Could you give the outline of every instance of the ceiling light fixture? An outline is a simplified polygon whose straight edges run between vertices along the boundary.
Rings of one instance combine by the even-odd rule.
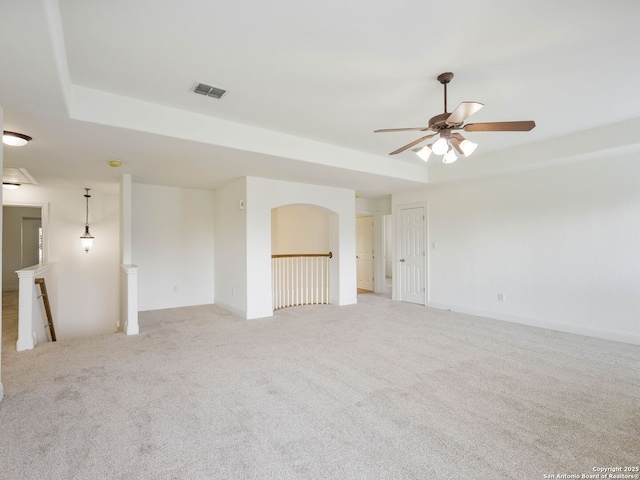
[[[489,131],[506,131],[522,132],[529,131],[535,127],[535,121],[488,122],[471,124],[465,124],[466,119],[483,108],[483,103],[466,101],[461,103],[450,114],[447,110],[447,85],[454,77],[453,72],[444,72],[436,78],[444,86],[444,112],[429,119],[428,125],[424,127],[394,128],[378,129],[373,132],[399,132],[404,131],[435,132],[421,137],[393,151],[389,155],[395,155],[403,152],[432,138],[437,137],[435,141],[423,148],[412,150],[426,162],[432,152],[438,155],[443,155],[443,163],[452,163],[457,160],[456,151],[461,155],[468,156],[474,152],[478,145],[465,139],[462,135],[453,131],[462,130],[466,132]]]
[[[23,146],[33,139],[27,135],[15,132],[7,131],[3,131],[3,143],[7,145],[14,146]]]
[[[415,151],[418,156],[426,162],[432,152],[438,155],[443,155],[443,163],[452,163],[457,160],[456,151],[461,155],[468,157],[474,152],[478,145],[464,138],[460,133],[452,133],[448,130],[444,130],[440,134],[439,138],[434,142],[427,145],[423,148]]]
[[[3,182],[3,187],[6,189],[10,190],[14,190],[20,187],[21,184],[17,183],[5,182]]]
[[[90,188],[85,188],[86,192],[84,196],[86,199],[86,218],[84,234],[80,237],[82,246],[85,252],[89,252],[92,247],[94,237],[90,234],[89,227],[88,217],[89,209],[88,203],[91,196],[89,194]]]

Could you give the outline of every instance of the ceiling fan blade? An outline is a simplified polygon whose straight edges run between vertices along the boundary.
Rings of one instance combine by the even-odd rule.
[[[394,155],[402,152],[426,140],[438,134],[436,133],[429,135],[420,138],[396,150],[390,153],[389,155]]]
[[[375,130],[374,133],[390,132],[407,131],[423,131],[429,128],[427,127],[411,127],[409,128],[399,128],[381,129]]]
[[[472,124],[467,124],[462,129],[468,132],[481,131],[531,131],[535,126],[535,121],[513,121],[511,122],[492,122]]]
[[[463,123],[467,118],[475,113],[482,108],[484,104],[477,102],[463,102],[447,117],[446,122],[447,125],[459,125]]]

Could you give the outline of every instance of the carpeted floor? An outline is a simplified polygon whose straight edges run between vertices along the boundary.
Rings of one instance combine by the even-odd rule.
[[[376,294],[359,295],[359,305],[297,307],[277,311],[274,318],[246,321],[213,305],[140,313],[141,335],[128,337],[120,334],[38,345],[34,351],[16,353],[10,325],[4,325],[2,370],[5,398],[0,404],[0,479],[523,479],[540,479],[561,474],[594,474],[593,468],[640,465],[640,347],[533,328],[395,302]]]

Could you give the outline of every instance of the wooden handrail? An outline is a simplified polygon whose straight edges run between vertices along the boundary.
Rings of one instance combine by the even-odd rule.
[[[55,330],[53,322],[52,314],[48,297],[48,295],[44,278],[35,278],[35,284],[39,285],[41,292],[41,296],[43,300],[44,305],[47,318],[47,325],[45,325],[49,327],[51,337],[51,341],[56,342],[56,337]]]
[[[330,252],[326,254],[284,254],[272,255],[271,258],[283,258],[302,257],[325,257],[332,258],[333,254]]]

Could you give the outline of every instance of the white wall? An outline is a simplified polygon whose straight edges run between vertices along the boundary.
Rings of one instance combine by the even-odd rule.
[[[640,344],[640,297],[638,290],[640,279],[640,164],[636,154],[626,154],[472,181],[432,187],[392,196],[394,213],[399,205],[427,201],[428,219],[429,305],[560,330]],[[498,301],[498,293],[505,294],[505,301]]]
[[[373,199],[361,198],[356,198],[355,202],[357,214],[368,215],[380,214],[382,215],[391,213],[391,196]]]
[[[132,184],[132,262],[139,267],[138,276],[138,303],[140,311],[214,303],[214,193],[207,191],[150,185]]]
[[[2,357],[2,351],[1,353],[3,343],[2,338],[2,316],[0,310],[0,360]],[[4,399],[3,398],[3,387],[1,373],[1,360],[0,362],[0,400]],[[0,127],[3,127],[4,123],[4,112],[2,107],[0,105]],[[3,167],[3,148],[0,148],[0,167]],[[2,237],[0,234],[0,262],[2,257],[2,250],[1,245],[2,241]],[[4,189],[0,189],[0,200],[3,200]],[[2,209],[0,209],[0,226],[2,223]],[[0,283],[0,287],[3,286]],[[2,289],[0,288],[0,292]],[[0,279],[1,282],[1,276]]]
[[[356,303],[355,226],[355,192],[351,190],[252,177],[246,177],[247,200],[246,204],[247,278],[247,318],[258,318],[272,315],[271,280],[271,210],[282,205],[297,204],[318,206],[330,211],[329,220],[329,248],[334,254],[331,265],[331,303],[344,305]]]
[[[329,253],[329,216],[327,212],[317,208],[300,205],[287,205],[272,210],[271,225],[271,238],[272,254],[276,255],[283,254],[298,254]]]
[[[85,216],[84,189],[80,187],[68,189],[23,185],[19,189],[3,192],[3,203],[27,204],[49,204],[49,234],[46,240],[49,245],[49,260],[57,262],[58,285],[57,316],[54,321],[59,340],[114,332],[119,318],[119,230],[118,195],[91,189],[89,221],[92,235],[96,238],[92,249],[88,254],[81,249],[80,238],[84,230]]]
[[[247,306],[247,271],[246,206],[241,209],[240,202],[246,203],[246,179],[242,178],[214,191],[215,215],[215,233],[214,237],[215,249],[215,303],[241,316],[245,317]]]
[[[27,207],[17,207],[6,206],[3,208],[2,225],[2,291],[18,291],[18,278],[15,272],[20,269],[30,266],[22,264],[22,218],[39,218],[41,215],[41,208]]]

